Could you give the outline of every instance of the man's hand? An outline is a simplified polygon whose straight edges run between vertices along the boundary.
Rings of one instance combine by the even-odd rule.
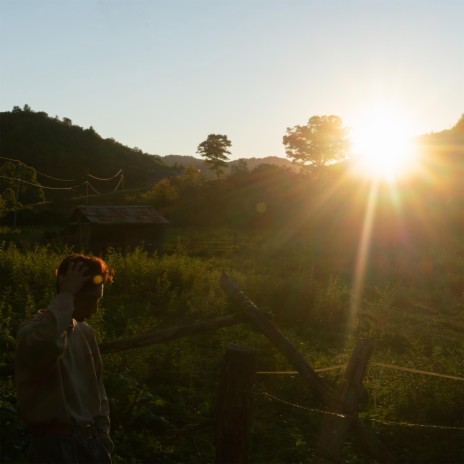
[[[71,262],[68,266],[66,270],[65,274],[58,277],[58,282],[59,292],[68,292],[75,295],[80,291],[85,283],[90,280],[91,276],[85,275],[88,271],[88,267],[84,266],[84,262]]]

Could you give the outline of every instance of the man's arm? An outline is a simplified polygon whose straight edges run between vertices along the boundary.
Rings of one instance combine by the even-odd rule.
[[[17,356],[24,364],[39,370],[48,365],[61,355],[65,349],[67,340],[66,330],[69,326],[72,319],[73,307],[73,296],[67,293],[63,293],[56,296],[50,303],[46,311],[41,311],[34,318],[22,323],[17,333],[16,340],[17,347],[16,350]]]
[[[53,362],[62,354],[66,347],[67,337],[66,329],[71,325],[74,308],[74,296],[89,278],[84,275],[87,269],[79,263],[71,263],[65,274],[58,278],[59,292],[51,301],[47,309],[38,313],[34,318],[22,323],[16,337],[16,354],[19,361],[35,370],[39,370]]]

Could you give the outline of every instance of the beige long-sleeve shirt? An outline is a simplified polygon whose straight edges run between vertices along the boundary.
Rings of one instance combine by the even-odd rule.
[[[33,318],[22,323],[19,328],[16,339],[16,358],[15,369],[18,411],[26,426],[33,427],[57,422],[73,425],[95,425],[102,439],[112,448],[112,443],[109,437],[110,422],[108,401],[102,379],[102,360],[93,330],[90,326],[83,322],[78,322],[72,318],[74,307],[72,294],[65,292],[57,295],[51,302],[47,309],[39,311]]]

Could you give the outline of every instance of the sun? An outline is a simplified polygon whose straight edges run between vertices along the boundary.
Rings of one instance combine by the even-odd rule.
[[[414,129],[404,112],[385,105],[381,105],[370,108],[356,119],[356,123],[351,130],[351,139],[354,164],[357,173],[377,180],[392,182],[411,174],[416,167],[417,153],[413,140]]]

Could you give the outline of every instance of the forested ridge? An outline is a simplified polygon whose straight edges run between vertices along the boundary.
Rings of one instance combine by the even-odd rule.
[[[111,138],[103,139],[92,126],[85,128],[72,124],[72,120],[66,117],[52,117],[42,111],[34,111],[27,105],[22,109],[17,106],[10,112],[0,112],[0,153],[2,157],[17,159],[37,170],[52,176],[71,179],[84,176],[89,173],[103,177],[110,177],[119,169],[124,169],[127,188],[146,187],[153,179],[167,177],[175,172],[170,165],[175,164],[183,166],[190,164],[201,170],[204,161],[190,156],[178,155],[169,155],[163,158],[157,155],[145,153],[137,147],[131,148],[124,145]],[[428,158],[440,171],[463,170],[464,160],[464,114],[453,127],[436,133],[425,134],[419,138],[424,150],[428,153]],[[289,161],[283,158],[269,157],[262,159],[251,158],[247,168],[252,169],[262,163],[289,167]],[[146,173],[154,174],[151,179]]]
[[[0,112],[0,152],[2,157],[19,160],[44,174],[63,179],[79,179],[89,173],[95,176],[106,178],[113,176],[118,170],[123,169],[126,188],[135,188],[146,187],[147,183],[166,176],[173,172],[158,156],[145,153],[137,148],[130,148],[110,138],[105,140],[91,127],[85,129],[76,125],[68,118],[51,117],[45,112],[35,112],[26,105],[23,110],[16,106],[11,112]]]
[[[102,138],[93,127],[85,128],[72,124],[72,120],[66,117],[50,117],[47,113],[33,110],[26,105],[23,109],[16,107],[10,112],[0,112],[0,153],[2,157],[19,160],[37,170],[50,176],[67,179],[82,178],[88,173],[105,178],[113,176],[120,168],[124,171],[126,188],[143,188],[162,178],[178,172],[178,168],[184,166],[194,166],[207,174],[209,170],[203,160],[191,156],[179,155],[170,155],[163,157],[153,154],[145,153],[137,147],[131,148],[124,145],[111,138]],[[287,166],[291,164],[287,159],[275,157],[268,157],[264,160],[251,158],[247,163],[251,169],[263,162]],[[1,165],[6,160],[0,160]]]
[[[363,220],[371,183],[349,175],[350,160],[309,170],[297,165],[291,168],[277,164],[272,157],[250,169],[244,159],[234,163],[221,178],[213,179],[195,165],[189,168],[189,159],[203,163],[192,157],[179,157],[184,166],[168,166],[161,157],[147,154],[136,148],[129,148],[111,139],[102,139],[92,127],[86,129],[73,125],[69,118],[53,118],[42,112],[34,112],[27,105],[22,109],[16,107],[10,112],[0,113],[0,170],[4,212],[39,203],[48,200],[53,211],[56,199],[75,198],[75,202],[98,203],[151,204],[178,226],[224,226],[238,228],[280,228],[324,230],[324,235],[331,239],[330,231],[351,231],[356,237]],[[415,177],[397,185],[397,192],[402,199],[403,224],[416,233],[434,229],[458,234],[462,227],[464,159],[464,116],[452,128],[436,133],[426,134],[418,139],[422,157],[422,169]],[[379,236],[400,225],[394,223],[395,207],[390,187],[380,187],[376,221]],[[64,195],[62,191],[42,190],[39,186],[66,187],[70,185],[41,175],[83,182],[88,174],[109,179],[119,172],[119,177],[93,191],[83,184],[80,190]],[[110,197],[97,194],[112,192],[117,186],[120,191],[117,196]],[[7,159],[19,160],[25,165],[19,166]],[[62,210],[66,217],[71,212],[69,207]],[[5,225],[11,223],[10,218],[4,218]],[[15,182],[19,177],[28,184]],[[92,179],[92,189],[99,182]],[[18,200],[14,197],[19,184]],[[169,157],[171,163],[177,158]]]

